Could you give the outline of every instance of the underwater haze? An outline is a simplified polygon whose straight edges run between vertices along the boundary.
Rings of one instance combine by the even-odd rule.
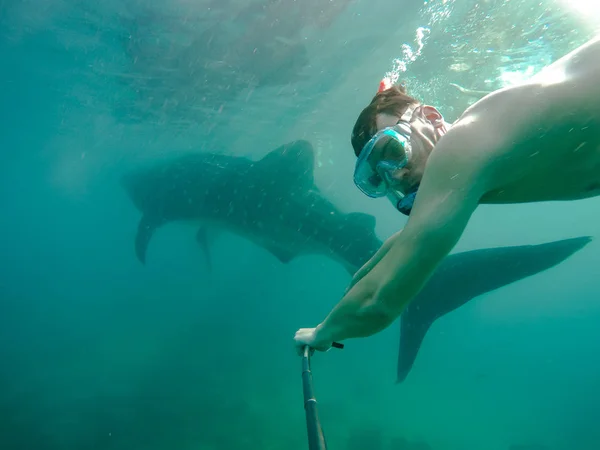
[[[172,221],[141,237],[137,226],[144,214],[122,181],[130,174],[178,158],[213,155],[201,179],[212,177],[221,189],[246,180],[242,162],[273,162],[258,180],[277,174],[277,185],[319,190],[325,211],[333,207],[345,226],[373,228],[378,243],[403,227],[406,221],[383,200],[367,199],[352,183],[355,158],[350,142],[352,126],[385,75],[406,82],[409,93],[439,109],[450,122],[485,93],[521,82],[600,32],[600,6],[590,0],[195,0],[0,0],[0,450],[307,450],[300,363],[292,339],[297,328],[316,326],[341,298],[352,276],[340,260],[314,250],[299,255],[296,238],[302,224],[318,227],[295,209],[269,212],[282,217],[281,226],[252,215],[264,200],[260,189],[224,206],[244,208],[238,225]],[[329,450],[600,450],[600,310],[599,247],[600,199],[479,207],[453,253],[488,248],[531,245],[588,236],[593,240],[558,265],[477,297],[433,322],[405,380],[397,384],[399,323],[369,338],[345,341],[345,349],[314,354],[312,366],[320,414]],[[307,141],[314,155],[314,175],[271,157],[273,150],[293,141]],[[288,247],[284,249],[249,238],[249,230],[265,239],[281,239]],[[148,237],[145,264],[136,255],[136,248]],[[148,186],[144,199],[157,199]]]

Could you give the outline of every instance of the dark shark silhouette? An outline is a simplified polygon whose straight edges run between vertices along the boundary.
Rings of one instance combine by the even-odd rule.
[[[145,264],[148,245],[156,229],[172,221],[198,221],[197,239],[210,259],[204,224],[214,224],[247,238],[269,251],[285,264],[301,254],[321,254],[339,261],[353,275],[383,244],[374,233],[375,217],[360,213],[342,213],[320,193],[314,182],[314,150],[309,142],[301,140],[281,146],[255,162],[245,158],[214,154],[193,154],[126,175],[121,182],[142,214],[135,241],[136,256]],[[403,382],[412,367],[427,331],[436,319],[453,311],[478,296],[536,274],[557,265],[589,243],[591,238],[581,237],[537,245],[491,248],[453,254],[446,257],[423,289],[402,313],[397,382]]]
[[[375,217],[361,213],[343,213],[321,194],[313,182],[314,152],[310,143],[300,140],[278,147],[256,163],[246,158],[214,154],[193,154],[125,176],[122,181],[133,202],[143,215],[139,224],[135,244],[137,258],[145,264],[148,245],[155,230],[166,223],[174,221],[199,221],[198,239],[208,255],[204,223],[211,223],[245,237],[268,250],[282,262],[286,263],[301,254],[322,254],[341,262],[352,274],[377,251],[382,242],[374,234]]]
[[[435,320],[455,310],[476,297],[536,274],[553,267],[565,260],[591,242],[591,237],[578,237],[542,244],[481,249],[449,255],[445,258],[425,286],[402,313],[401,320],[400,346],[397,369],[397,383],[403,382],[413,365],[425,335]]]

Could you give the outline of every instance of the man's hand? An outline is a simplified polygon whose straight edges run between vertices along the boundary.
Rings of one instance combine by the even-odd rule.
[[[312,350],[316,350],[326,352],[331,348],[333,341],[328,340],[324,340],[323,333],[320,333],[320,327],[315,328],[302,328],[297,331],[294,338],[294,343],[298,354],[302,356],[304,347],[309,346]]]

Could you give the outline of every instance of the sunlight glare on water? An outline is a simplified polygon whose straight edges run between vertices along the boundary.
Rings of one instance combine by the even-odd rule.
[[[592,27],[596,31],[600,31],[600,2],[596,0],[559,0],[559,2],[577,13],[585,24]]]

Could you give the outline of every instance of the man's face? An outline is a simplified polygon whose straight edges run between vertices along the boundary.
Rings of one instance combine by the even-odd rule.
[[[442,116],[435,108],[423,105],[416,108],[410,120],[411,130],[411,143],[412,153],[407,165],[391,174],[392,187],[404,193],[412,191],[421,181],[425,168],[427,160],[435,144],[446,131]],[[379,114],[376,118],[377,131],[396,125],[400,119],[399,115]],[[374,149],[372,161],[391,160],[399,160],[403,158],[403,154],[395,155],[384,150],[377,154]]]

